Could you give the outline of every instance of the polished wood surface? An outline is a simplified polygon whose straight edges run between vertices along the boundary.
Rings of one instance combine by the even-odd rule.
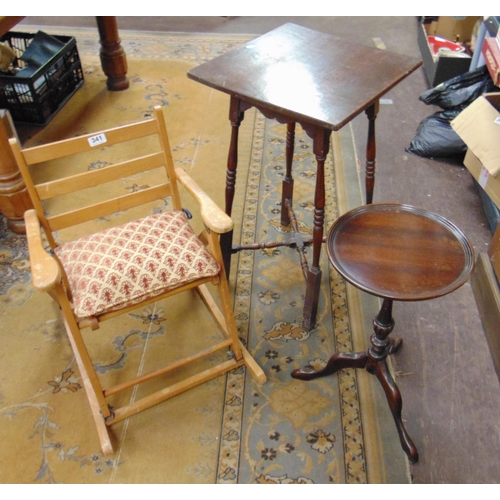
[[[439,215],[416,207],[395,203],[364,205],[343,215],[332,225],[327,238],[327,250],[331,264],[344,278],[358,288],[382,298],[382,305],[373,322],[373,333],[370,339],[371,345],[367,351],[354,353],[339,352],[332,355],[324,368],[316,370],[310,366],[294,370],[291,374],[293,378],[306,381],[329,375],[346,368],[363,368],[377,377],[385,393],[399,435],[401,446],[412,463],[418,462],[419,457],[417,449],[407,432],[402,419],[402,396],[387,366],[387,357],[398,352],[402,345],[402,339],[388,339],[395,325],[392,315],[393,300],[410,301],[431,299],[453,292],[468,280],[474,268],[474,250],[467,238],[455,225]]]
[[[25,18],[25,16],[0,16],[0,36],[3,35],[9,31],[17,24]]]
[[[380,98],[398,83],[421,65],[420,59],[363,45],[293,24],[289,23],[189,71],[189,77],[206,85],[231,95],[235,95],[257,107],[263,106],[267,110],[282,114],[299,122],[309,123],[333,130],[338,130]]]
[[[447,294],[459,287],[468,279],[473,268],[474,256],[472,247],[461,231],[448,221],[438,215],[411,206],[396,204],[374,204],[368,207],[361,207],[346,214],[337,220],[332,226],[327,237],[327,251],[332,264],[344,278],[359,288],[374,295],[404,301],[429,299]]]
[[[299,123],[313,142],[313,150],[317,164],[313,219],[312,264],[308,267],[302,248],[299,253],[306,280],[306,290],[303,317],[303,328],[310,330],[315,327],[321,280],[320,257],[323,235],[325,198],[324,167],[329,150],[331,132],[340,129],[364,110],[369,122],[366,155],[366,203],[372,203],[375,180],[375,121],[378,112],[379,98],[422,64],[418,59],[350,42],[344,39],[289,23],[274,30],[189,71],[188,76],[194,80],[231,95],[229,115],[231,126],[231,139],[227,165],[225,210],[230,216],[234,197],[238,156],[238,131],[246,110],[254,106],[266,117],[287,125],[286,160],[286,174],[282,188],[282,209],[281,222],[285,224],[293,220],[292,209],[293,188],[292,165],[295,123]],[[226,272],[229,276],[231,254],[239,250],[232,245],[232,231],[221,236],[221,244]]]

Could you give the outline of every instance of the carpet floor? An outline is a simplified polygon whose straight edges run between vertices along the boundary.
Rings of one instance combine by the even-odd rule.
[[[48,296],[34,293],[30,285],[29,261],[24,237],[9,233],[2,218],[0,249],[2,256],[0,303],[2,314],[3,349],[0,355],[0,420],[1,462],[0,483],[409,483],[408,466],[381,388],[368,374],[345,369],[336,376],[307,383],[292,380],[289,372],[309,362],[321,366],[335,350],[365,350],[368,339],[366,332],[377,304],[345,284],[322,257],[323,278],[317,328],[307,333],[301,326],[304,285],[295,250],[273,249],[235,255],[230,278],[239,333],[268,377],[268,382],[259,387],[244,370],[237,370],[126,420],[113,427],[118,444],[116,455],[103,458],[75,363],[58,311]],[[146,118],[155,104],[163,105],[176,164],[186,169],[218,204],[223,207],[226,157],[229,143],[228,97],[187,79],[187,70],[248,40],[244,35],[185,35],[121,32],[121,37],[128,58],[130,88],[125,92],[108,93],[98,57],[98,42],[95,30],[73,29],[84,68],[85,84],[44,129],[23,126],[18,129],[25,145],[35,145]],[[285,128],[253,111],[247,113],[241,129],[236,203],[233,211],[240,242],[288,237],[279,224],[279,192],[284,170]],[[122,373],[143,371],[162,355],[190,344],[189,333],[203,331],[213,336],[211,322],[198,322],[187,312],[199,306],[180,300],[173,311],[162,303],[114,322],[111,327],[89,334],[89,349],[99,351],[99,373],[110,382]],[[327,160],[327,225],[353,203],[359,204],[362,196],[351,129],[347,127],[332,137],[334,151]],[[301,232],[311,233],[315,170],[310,138],[298,130],[295,159],[295,200]],[[132,178],[124,190],[143,189],[144,179]],[[119,397],[138,398],[142,389]],[[96,161],[81,168],[100,168]],[[66,34],[64,27],[47,32]],[[78,168],[69,164],[56,168]]]

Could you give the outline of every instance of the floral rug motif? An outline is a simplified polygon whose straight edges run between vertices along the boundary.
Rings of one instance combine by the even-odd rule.
[[[260,387],[242,367],[113,426],[118,446],[112,457],[102,456],[77,367],[58,312],[50,297],[32,291],[25,237],[11,233],[0,215],[0,307],[1,311],[0,392],[0,461],[5,465],[0,472],[1,483],[260,483],[271,484],[407,482],[407,468],[386,403],[366,390],[374,387],[366,376],[346,369],[333,376],[304,383],[290,378],[291,371],[308,363],[321,367],[335,350],[351,351],[359,346],[354,337],[363,335],[356,319],[361,312],[343,280],[329,267],[326,252],[322,252],[322,280],[317,325],[310,333],[301,328],[305,284],[296,251],[286,247],[241,252],[233,256],[230,280],[239,334],[269,379]],[[164,107],[175,163],[186,169],[217,203],[223,207],[225,174],[229,138],[228,97],[187,79],[187,70],[254,37],[234,35],[120,33],[129,64],[130,89],[109,94],[99,62],[97,34],[90,30],[71,30],[76,38],[85,73],[85,84],[44,129],[20,127],[19,132],[30,145],[143,119],[157,103]],[[240,130],[240,154],[234,210],[235,240],[242,243],[286,239],[292,234],[280,224],[281,182],[284,176],[285,128],[249,109]],[[185,347],[176,334],[180,327],[216,336],[212,323],[197,323],[189,312],[199,306],[180,298],[174,309],[181,311],[180,317],[163,303],[135,311],[89,340],[89,351],[105,340],[95,365],[105,381],[113,382],[118,375],[153,366],[155,357],[168,355]],[[310,138],[297,126],[294,168],[294,206],[302,234],[311,234],[316,167]],[[326,228],[339,216],[337,169],[332,152],[326,162]],[[134,191],[147,186],[147,180],[133,177],[123,189]],[[90,159],[84,169],[101,168],[109,158]],[[351,139],[350,131],[332,139],[345,148]],[[116,397],[139,398],[140,389]],[[47,32],[65,34],[64,28]]]
[[[355,374],[350,370],[342,371],[339,376],[305,383],[290,378],[291,370],[309,364],[323,366],[338,346],[349,349],[351,344],[344,283],[335,272],[330,272],[324,251],[322,257],[323,279],[317,327],[308,333],[302,326],[302,312],[305,283],[296,251],[286,246],[256,251],[243,251],[236,260],[235,313],[241,333],[248,337],[250,350],[266,372],[269,381],[260,387],[250,379],[238,401],[243,401],[240,449],[239,455],[228,452],[238,442],[231,415],[231,430],[223,429],[218,471],[218,482],[267,483],[367,483],[366,465]],[[284,240],[291,235],[289,227],[283,228],[280,223],[281,205],[281,183],[284,177],[284,157],[286,128],[257,114],[254,127],[255,132],[244,200],[242,244],[250,244],[256,241]],[[294,159],[294,206],[299,225],[304,236],[311,235],[315,177],[315,159],[310,138],[298,127]],[[332,159],[330,154],[326,163],[326,228],[336,219],[337,211]],[[232,389],[226,405],[232,407],[236,397]],[[230,387],[241,387],[236,381]]]

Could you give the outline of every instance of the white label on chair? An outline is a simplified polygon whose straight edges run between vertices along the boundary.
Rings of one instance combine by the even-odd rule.
[[[479,186],[480,185],[483,189],[485,188],[488,181],[489,175],[489,171],[483,165],[478,179]]]
[[[106,135],[102,133],[88,138],[88,141],[91,147],[94,147],[102,144],[107,142]]]

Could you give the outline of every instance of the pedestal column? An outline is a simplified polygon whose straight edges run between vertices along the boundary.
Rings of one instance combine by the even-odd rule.
[[[23,216],[26,210],[33,208],[23,180],[12,153],[8,142],[9,138],[15,136],[15,130],[7,110],[0,110],[0,210],[7,220],[7,224],[10,230],[16,233],[21,234],[25,233],[25,228]]]

